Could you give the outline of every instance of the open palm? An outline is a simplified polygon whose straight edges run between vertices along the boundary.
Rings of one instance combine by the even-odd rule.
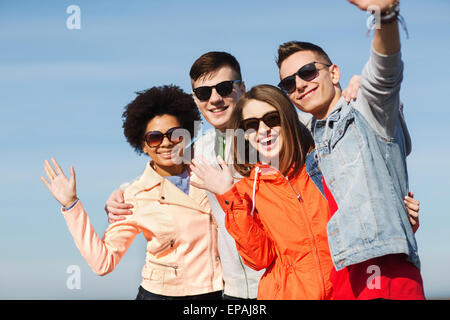
[[[233,178],[231,169],[227,165],[223,159],[217,156],[217,160],[221,167],[221,169],[217,169],[210,165],[205,158],[201,156],[200,159],[193,159],[190,168],[201,181],[197,183],[198,182],[191,181],[190,184],[198,188],[204,189],[216,194],[222,194],[228,191],[233,185]]]
[[[75,172],[73,167],[71,167],[71,174],[69,179],[65,176],[61,168],[54,158],[50,159],[55,167],[55,169],[51,166],[48,160],[44,160],[44,169],[49,180],[49,182],[43,177],[41,175],[41,180],[42,180],[56,200],[64,207],[68,207],[75,202],[77,198],[76,191],[76,187]]]

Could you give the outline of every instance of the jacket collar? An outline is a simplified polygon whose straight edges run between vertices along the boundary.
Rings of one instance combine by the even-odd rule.
[[[144,171],[140,178],[135,183],[136,190],[135,195],[144,191],[148,191],[154,188],[158,188],[158,200],[161,204],[173,204],[188,208],[197,210],[203,213],[211,213],[207,201],[206,192],[191,185],[189,188],[189,196],[182,191],[172,183],[158,174],[152,167],[150,162],[148,162]],[[190,171],[190,180],[194,181],[198,181],[198,178]]]
[[[260,168],[259,169],[258,175],[257,179],[278,182],[282,183],[286,182],[287,176],[284,176],[280,171],[273,167],[269,165],[266,165],[259,163],[255,165],[255,166],[251,171],[249,177],[252,181],[255,177],[256,171],[256,167]]]
[[[258,162],[252,169],[249,176],[250,179],[254,179],[256,172],[256,167],[259,167],[258,178],[262,180],[275,180],[279,182],[284,182],[287,180],[287,176],[292,172],[293,168],[289,169],[288,175],[285,176],[278,170],[269,165],[265,165]],[[314,160],[314,149],[306,156],[305,161],[307,166],[306,170],[302,169],[298,174],[308,174],[307,170],[312,170],[314,167],[314,165],[308,163],[312,160]]]
[[[331,122],[335,122],[339,120],[341,116],[340,112],[343,107],[347,105],[351,104],[351,102],[347,102],[344,97],[340,97],[340,98],[337,102],[332,108],[332,109],[329,114],[325,119],[319,120],[318,120],[314,118],[313,121],[323,127],[326,123]]]

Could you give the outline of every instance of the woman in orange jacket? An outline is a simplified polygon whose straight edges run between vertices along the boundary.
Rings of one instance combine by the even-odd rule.
[[[139,153],[144,153],[151,157],[151,161],[147,162],[143,174],[124,189],[124,196],[127,202],[133,205],[133,213],[124,219],[109,225],[103,238],[99,237],[92,226],[88,216],[77,196],[75,184],[75,173],[72,166],[70,179],[66,178],[56,160],[52,159],[54,169],[47,160],[44,165],[48,180],[41,178],[55,198],[61,203],[63,216],[78,248],[95,273],[105,275],[113,270],[138,234],[142,232],[147,241],[145,264],[142,270],[142,280],[136,300],[221,299],[223,286],[222,271],[217,245],[217,224],[212,214],[205,191],[189,185],[189,181],[197,179],[180,160],[180,156],[185,145],[185,136],[194,133],[195,121],[200,120],[200,115],[191,96],[175,86],[154,87],[139,93],[135,100],[128,105],[123,115],[124,121],[124,133],[131,146]]]
[[[277,88],[269,85],[261,85],[253,88],[241,99],[234,110],[229,128],[235,129],[233,169],[244,178],[233,185],[233,172],[222,159],[217,158],[223,170],[218,170],[209,165],[204,159],[193,159],[191,168],[202,182],[190,182],[194,186],[214,192],[226,214],[225,222],[227,230],[235,239],[238,251],[246,264],[256,270],[267,268],[258,286],[258,299],[332,299],[332,286],[330,280],[330,275],[333,265],[329,251],[326,228],[330,215],[329,205],[324,193],[323,179],[314,157],[314,142],[308,129],[299,121],[297,112],[283,92]]]
[[[330,299],[332,295],[332,287],[329,278],[333,266],[328,246],[326,227],[330,215],[328,203],[322,192],[321,175],[315,164],[312,152],[314,148],[312,136],[305,126],[300,123],[296,111],[287,98],[277,87],[262,85],[251,89],[238,103],[232,117],[231,128],[237,129],[234,141],[234,169],[245,178],[233,185],[232,170],[219,158],[223,171],[216,170],[199,159],[193,160],[192,169],[204,183],[190,182],[195,186],[207,189],[215,193],[226,214],[226,228],[236,241],[238,250],[245,263],[256,270],[267,268],[258,286],[258,299]],[[245,137],[245,149],[237,144],[243,133]],[[259,155],[259,162],[250,161]]]

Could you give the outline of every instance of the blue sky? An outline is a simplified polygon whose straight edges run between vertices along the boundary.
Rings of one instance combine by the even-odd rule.
[[[231,52],[239,60],[247,87],[263,83],[278,84],[277,69],[274,60],[278,45],[289,40],[310,41],[321,45],[341,68],[344,87],[353,74],[359,74],[368,56],[371,38],[366,36],[365,22],[368,15],[342,0],[306,1],[228,1],[224,2],[196,1],[0,1],[0,193],[2,205],[0,228],[0,299],[131,299],[136,296],[145,252],[145,241],[141,235],[137,238],[114,272],[104,277],[96,276],[80,255],[59,211],[59,206],[39,179],[43,172],[43,160],[55,156],[67,173],[70,165],[76,166],[78,192],[98,233],[102,235],[107,225],[104,203],[110,193],[122,183],[130,180],[141,173],[147,159],[134,153],[123,137],[121,117],[124,106],[134,98],[134,92],[153,86],[174,83],[190,91],[188,71],[195,58],[208,51],[221,50]],[[409,41],[402,32],[402,46],[405,71],[401,95],[405,105],[405,115],[413,141],[413,151],[408,160],[410,184],[421,204],[420,218],[421,224],[417,237],[426,294],[430,298],[450,297],[450,215],[446,208],[449,187],[450,131],[448,121],[450,114],[448,105],[450,40],[450,3],[444,0],[418,1],[402,1],[402,13],[406,20],[410,35]],[[81,7],[81,30],[66,29],[66,8],[73,3]],[[69,265],[78,265],[81,271],[81,289],[69,290],[66,285]]]

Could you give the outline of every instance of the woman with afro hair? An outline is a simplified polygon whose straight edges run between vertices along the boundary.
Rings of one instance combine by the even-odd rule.
[[[44,166],[49,182],[44,177],[40,178],[63,207],[61,211],[79,250],[94,272],[100,275],[105,275],[113,270],[138,234],[142,232],[147,241],[146,258],[142,273],[142,280],[136,299],[155,300],[190,299],[221,299],[223,286],[222,271],[217,245],[217,225],[211,211],[205,192],[189,184],[198,179],[189,169],[182,159],[184,150],[188,145],[200,120],[200,116],[192,96],[182,91],[179,87],[172,85],[152,88],[137,93],[137,97],[125,107],[123,114],[124,135],[131,146],[140,154],[144,153],[152,159],[147,162],[142,175],[124,188],[124,200],[133,206],[132,213],[123,219],[109,225],[103,238],[99,237],[92,226],[88,216],[76,194],[75,172],[72,166],[69,179],[65,176],[55,159],[51,159],[53,166],[46,159]]]

